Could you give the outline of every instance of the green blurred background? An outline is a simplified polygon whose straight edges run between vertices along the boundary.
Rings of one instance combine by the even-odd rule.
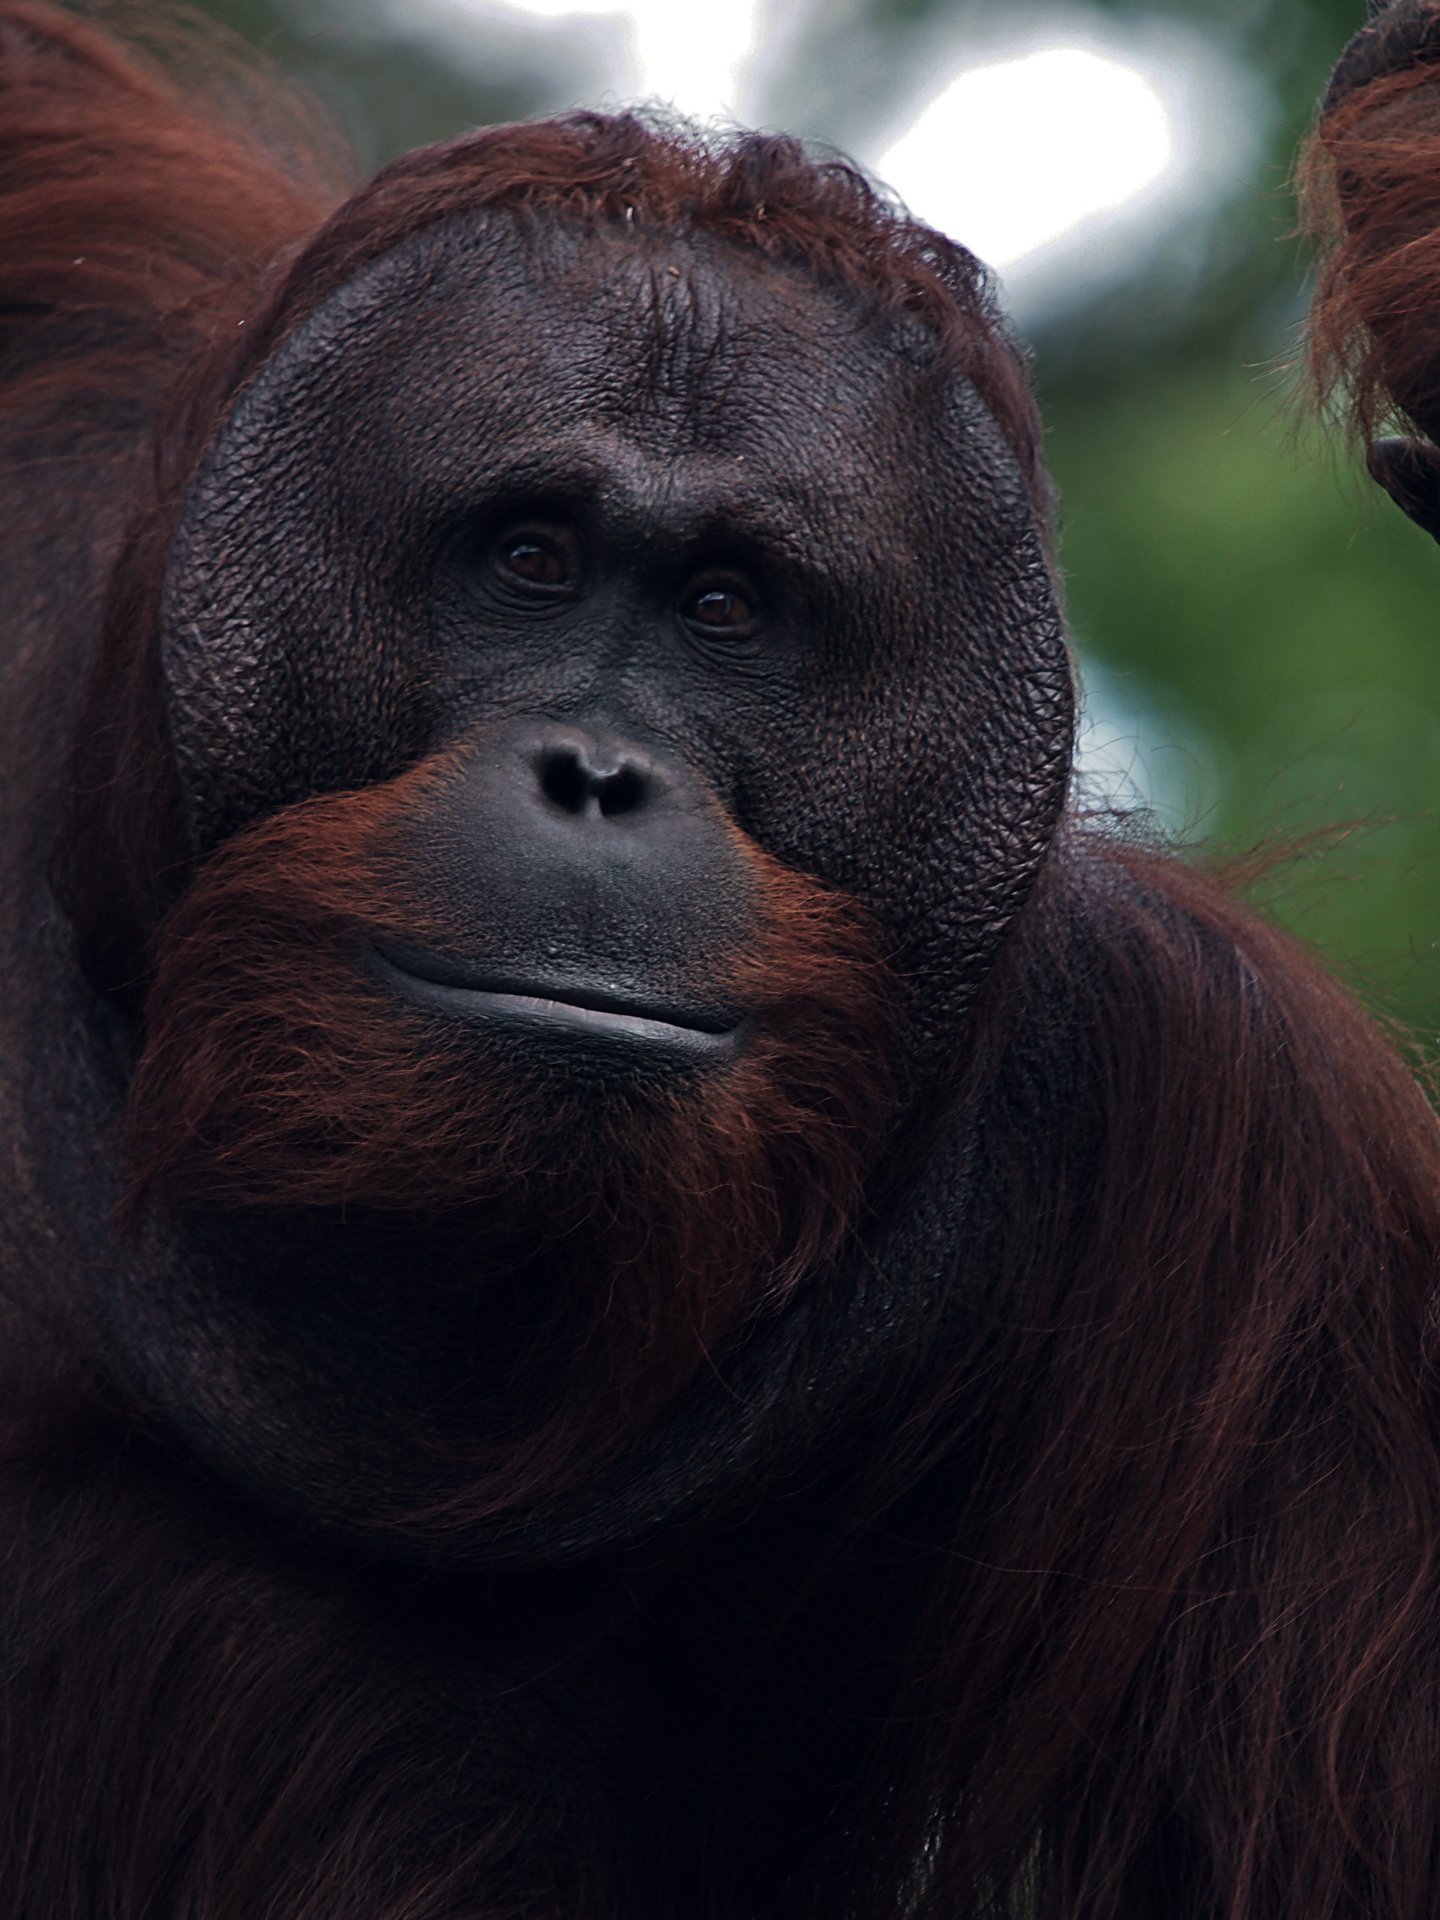
[[[1097,799],[1118,788],[1152,797],[1163,830],[1207,857],[1264,843],[1292,849],[1263,886],[1271,905],[1373,996],[1411,1019],[1432,1045],[1440,1033],[1440,673],[1434,636],[1440,553],[1360,475],[1353,452],[1308,425],[1290,394],[1306,271],[1288,179],[1333,59],[1363,19],[1363,0],[1114,0],[1089,11],[1117,34],[1165,18],[1208,37],[1263,108],[1263,154],[1240,191],[1105,287],[1027,318],[1063,506],[1062,566],[1098,725],[1087,741]],[[476,13],[463,41],[443,30],[446,17],[399,0],[212,0],[208,10],[312,82],[345,123],[367,168],[416,142],[587,98],[585,60],[567,61],[566,27],[552,23],[541,55],[517,55],[501,19]],[[847,145],[868,100],[935,58],[935,50],[1016,20],[1020,0],[840,0],[812,7],[790,42],[782,99],[792,122]]]

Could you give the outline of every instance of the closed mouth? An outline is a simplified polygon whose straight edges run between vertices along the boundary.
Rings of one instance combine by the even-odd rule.
[[[688,1052],[726,1052],[735,1046],[744,1021],[633,1000],[614,993],[563,983],[492,978],[473,974],[459,962],[420,950],[378,946],[373,950],[387,973],[400,976],[409,991],[427,1003],[465,1017],[528,1025],[575,1035],[678,1047]]]

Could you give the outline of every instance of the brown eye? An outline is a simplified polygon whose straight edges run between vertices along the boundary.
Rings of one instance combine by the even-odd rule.
[[[517,580],[530,586],[552,591],[568,586],[572,578],[564,555],[551,543],[530,537],[519,537],[502,542],[498,556],[503,569]]]
[[[748,630],[755,617],[753,607],[739,594],[730,590],[717,588],[708,590],[694,597],[685,608],[685,618],[693,624],[717,632]]]

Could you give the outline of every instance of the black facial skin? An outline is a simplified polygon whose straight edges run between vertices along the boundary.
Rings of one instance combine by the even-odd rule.
[[[709,984],[729,954],[756,936],[753,883],[718,809],[678,760],[606,730],[534,719],[484,732],[480,746],[459,759],[455,780],[404,845],[418,893],[441,909],[446,923],[474,932],[445,950],[381,943],[386,978],[430,1006],[479,1020],[524,1025],[531,1046],[554,1046],[564,1064],[581,1044],[699,1059],[725,1056],[736,1044],[746,1011]],[[482,562],[482,580],[510,581],[505,559],[517,538],[506,533]]]
[[[241,397],[194,479],[172,547],[161,628],[171,727],[199,858],[294,801],[387,780],[439,755],[446,775],[401,839],[408,888],[445,926],[375,943],[355,963],[397,996],[461,1024],[477,1054],[541,1064],[611,1105],[645,1084],[723,1072],[745,1045],[747,1011],[717,985],[721,960],[758,938],[753,878],[737,838],[855,898],[872,919],[904,996],[895,1163],[879,1142],[877,1182],[919,1189],[919,1208],[856,1257],[853,1280],[805,1290],[705,1372],[657,1425],[647,1452],[522,1522],[468,1535],[446,1550],[490,1564],[583,1556],[709,1498],[765,1450],[793,1378],[838,1408],[863,1391],[877,1359],[850,1317],[923,1327],[930,1293],[909,1249],[928,1187],[948,1214],[958,1205],[953,1143],[916,1158],[903,1128],[958,1055],[966,1010],[1044,856],[1064,794],[1072,725],[1068,663],[1036,517],[1003,435],[917,324],[884,318],[719,244],[544,227],[520,240],[508,215],[431,230],[379,262],[297,330]],[[218,1475],[304,1526],[395,1544],[385,1514],[445,1492],[442,1459],[494,1428],[496,1384],[529,1340],[548,1278],[509,1248],[351,1217],[171,1216],[157,1206],[122,1262],[92,1253],[111,1354],[103,1362]],[[73,1146],[60,1145],[44,1177],[74,1186]],[[114,1170],[92,1186],[119,1197]]]
[[[200,850],[286,802],[391,776],[423,754],[450,747],[464,769],[455,818],[510,776],[511,754],[629,760],[671,798],[610,816],[597,847],[667,817],[665,860],[681,860],[673,824],[690,811],[729,819],[776,858],[856,895],[893,942],[901,971],[918,981],[917,1034],[948,1031],[1029,883],[1054,815],[1070,743],[1068,668],[1032,507],[997,428],[916,326],[866,323],[852,304],[713,245],[667,246],[620,232],[587,239],[550,227],[520,248],[507,216],[427,233],[346,289],[282,350],[242,401],[201,470],[174,546],[164,623],[172,725]],[[667,996],[666,913],[614,937],[639,998]],[[685,898],[678,945],[692,948],[698,912],[733,913],[734,872],[714,839]],[[584,969],[595,929],[575,936],[551,907],[543,957]],[[482,877],[434,849],[436,880],[463,891]],[[531,964],[507,946],[480,965]]]

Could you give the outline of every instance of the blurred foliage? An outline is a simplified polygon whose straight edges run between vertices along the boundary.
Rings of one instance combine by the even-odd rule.
[[[1050,455],[1064,501],[1062,551],[1073,631],[1083,648],[1123,676],[1185,755],[1186,840],[1223,853],[1265,842],[1298,854],[1278,864],[1266,890],[1280,915],[1342,962],[1377,998],[1422,1024],[1432,1040],[1440,1023],[1440,824],[1440,669],[1434,635],[1440,556],[1432,542],[1283,412],[1274,399],[1204,371],[1153,376],[1110,394],[1062,398],[1056,407]]]
[[[1267,841],[1299,849],[1268,883],[1274,909],[1432,1035],[1440,1032],[1440,669],[1432,636],[1440,554],[1366,482],[1351,449],[1325,445],[1286,391],[1304,297],[1304,262],[1287,181],[1337,52],[1364,19],[1363,0],[1092,0],[1114,23],[1163,15],[1205,31],[1262,79],[1276,108],[1268,157],[1248,190],[1122,285],[1036,329],[1033,344],[1063,504],[1062,560],[1077,639],[1189,758],[1187,840],[1209,852]],[[461,127],[565,104],[584,90],[578,72],[529,71],[509,53],[444,43],[413,7],[376,0],[210,0],[207,9],[310,81],[346,124],[366,166]],[[821,0],[794,41],[791,72],[774,96],[783,119],[852,144],[935,62],[937,48],[1023,21],[1032,0]]]
[[[554,103],[544,77],[507,69],[487,76],[480,56],[472,66],[441,46],[411,35],[397,35],[386,16],[360,3],[278,7],[269,0],[203,0],[203,11],[260,48],[309,86],[341,124],[365,173],[417,145],[443,139],[474,126],[525,117]]]
[[[1224,213],[1212,250],[1223,266],[1196,289],[1183,318],[1147,331],[1145,283],[1114,291],[1063,338],[1036,337],[1037,371],[1049,423],[1049,457],[1063,497],[1062,560],[1076,639],[1193,745],[1186,838],[1213,853],[1267,843],[1299,852],[1276,867],[1267,890],[1275,911],[1342,965],[1372,996],[1415,1022],[1432,1045],[1440,1035],[1440,552],[1365,479],[1356,449],[1323,437],[1306,415],[1292,374],[1303,307],[1305,257],[1296,242],[1288,175],[1335,56],[1365,15],[1361,0],[1274,0],[1271,5],[1216,2],[1215,22],[1267,77],[1282,109],[1268,168],[1250,193]]]

